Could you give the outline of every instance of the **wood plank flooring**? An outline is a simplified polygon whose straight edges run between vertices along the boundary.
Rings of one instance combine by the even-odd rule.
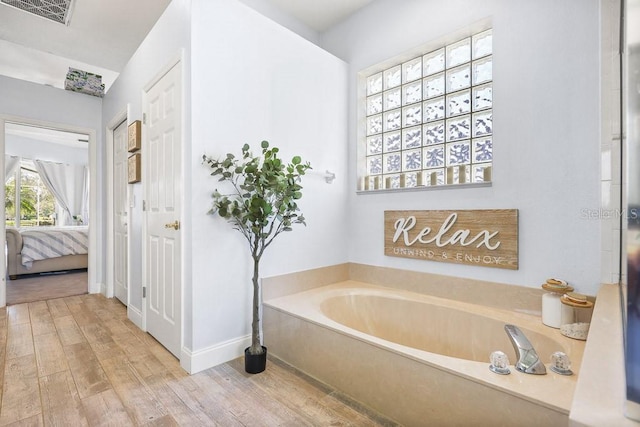
[[[126,318],[126,308],[116,300],[97,295],[82,295],[44,301],[13,305],[0,310],[0,426],[293,426],[378,426],[395,425],[381,417],[373,414],[336,392],[302,374],[276,359],[269,358],[267,370],[257,376],[244,373],[242,358],[191,376],[181,369],[177,360],[150,336],[139,329]]]
[[[20,276],[15,280],[11,280],[7,277],[6,299],[8,305],[32,302],[84,294],[87,293],[88,283],[88,274],[86,270],[74,270],[64,273],[60,273]]]

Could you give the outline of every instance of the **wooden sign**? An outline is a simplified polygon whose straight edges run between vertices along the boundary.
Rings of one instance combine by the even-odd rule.
[[[141,148],[141,121],[137,120],[132,123],[128,126],[128,152],[135,152]]]
[[[506,210],[437,210],[429,211],[385,211],[385,255],[399,257],[508,269],[518,270],[518,209]]]
[[[128,183],[135,183],[140,182],[141,178],[141,157],[140,153],[132,154],[128,159]]]

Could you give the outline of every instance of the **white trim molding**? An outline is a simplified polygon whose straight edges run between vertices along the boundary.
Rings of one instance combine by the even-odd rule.
[[[181,366],[190,374],[194,374],[237,358],[244,355],[244,350],[251,345],[251,335],[241,337],[220,343],[200,350],[192,351],[183,346],[180,360]]]
[[[139,328],[144,331],[145,329],[142,327],[143,323],[142,311],[139,309],[130,304],[128,305],[127,306],[127,316],[130,321]]]
[[[90,213],[89,234],[88,275],[88,293],[100,293],[104,287],[102,275],[104,268],[102,246],[98,245],[98,237],[103,231],[103,218],[98,212],[98,200],[101,196],[98,187],[98,162],[97,133],[95,129],[23,117],[0,114],[0,149],[5,152],[4,141],[5,126],[7,122],[47,128],[64,131],[87,134],[89,141],[89,171],[90,175],[89,206]],[[4,278],[6,273],[6,267],[0,267],[0,307],[6,306],[6,282]],[[0,215],[0,234],[5,235],[4,211]],[[0,168],[0,173],[4,174],[4,163]],[[4,197],[4,187],[0,191],[0,197]],[[4,253],[4,248],[0,252]]]

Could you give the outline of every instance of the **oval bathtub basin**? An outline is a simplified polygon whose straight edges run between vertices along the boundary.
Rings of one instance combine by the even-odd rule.
[[[343,325],[366,334],[408,347],[457,358],[481,362],[487,362],[492,351],[500,350],[506,353],[512,363],[516,363],[516,355],[504,329],[505,321],[470,312],[458,307],[438,305],[427,301],[417,301],[391,293],[385,294],[367,293],[355,293],[331,297],[321,303],[321,311],[329,318]],[[549,355],[556,351],[566,352],[564,346],[557,341],[547,336],[527,329],[521,328],[540,356]]]

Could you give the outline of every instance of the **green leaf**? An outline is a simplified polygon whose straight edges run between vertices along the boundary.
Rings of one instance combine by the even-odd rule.
[[[231,152],[220,159],[214,159],[203,154],[203,163],[209,170],[211,175],[218,177],[223,194],[216,190],[212,194],[212,206],[209,213],[216,213],[230,224],[232,228],[241,232],[248,240],[253,257],[258,260],[262,254],[258,255],[255,249],[263,246],[282,231],[291,231],[294,224],[306,224],[296,201],[302,197],[302,188],[299,178],[311,167],[309,163],[303,163],[301,156],[293,156],[289,162],[278,157],[279,149],[275,147],[269,147],[268,141],[261,141],[261,155],[254,156],[248,143],[242,146],[242,158],[236,158]]]

